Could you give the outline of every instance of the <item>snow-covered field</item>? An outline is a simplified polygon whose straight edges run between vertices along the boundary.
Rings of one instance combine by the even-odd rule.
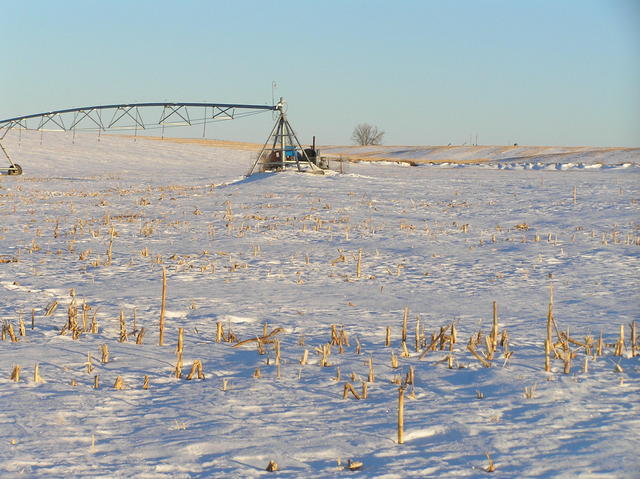
[[[415,164],[435,164],[446,167],[456,164],[472,163],[488,168],[511,169],[593,169],[638,165],[640,158],[640,148],[567,147],[511,146],[376,146],[324,147],[323,154],[363,161],[410,163]]]
[[[134,477],[138,478],[281,477],[546,477],[636,478],[640,469],[640,358],[631,356],[630,327],[640,311],[640,170],[636,155],[596,168],[520,168],[514,159],[508,168],[352,164],[344,174],[313,175],[288,172],[243,177],[253,158],[253,152],[119,137],[41,133],[11,133],[3,143],[26,173],[20,177],[0,176],[0,312],[4,333],[0,348],[0,477]],[[551,285],[558,352],[564,354],[557,335],[568,331],[574,355],[568,375],[562,359],[552,359],[552,372],[544,372],[544,342]],[[491,333],[493,301],[497,304],[500,337],[506,329],[508,337],[487,368],[466,349],[470,338]],[[398,444],[397,409],[400,385],[405,383],[404,444]],[[164,346],[158,346],[163,267],[167,278]],[[233,344],[263,335],[265,330],[279,340],[280,364],[276,365],[276,344]],[[178,327],[184,329],[183,378],[175,378]],[[195,359],[202,362],[205,379],[185,379]],[[75,304],[78,312],[76,333],[62,331]],[[342,397],[346,381],[360,394],[367,383],[367,398]],[[401,338],[404,309],[409,308],[405,357]],[[625,332],[622,356],[614,355],[622,324]],[[127,342],[121,342],[120,313],[126,322]],[[364,463],[358,471],[348,471],[347,459]],[[483,360],[488,351],[482,338],[476,350]],[[101,346],[108,346],[110,361],[102,364]],[[279,472],[264,471],[271,459],[279,465]],[[18,383],[10,378],[18,364],[21,369]],[[323,368],[319,351],[331,351]],[[44,383],[33,381],[36,363]],[[411,367],[415,373],[414,384],[405,384]],[[141,327],[145,332],[141,345],[135,342]],[[448,341],[454,324],[458,341]],[[602,356],[595,350],[602,332]],[[216,342],[219,323],[225,338]],[[370,359],[376,378],[368,378]],[[124,389],[113,388],[119,375]],[[490,456],[496,471],[487,472]],[[589,354],[582,345],[592,338]],[[387,327],[392,344],[385,346]],[[94,316],[98,332],[90,331]]]

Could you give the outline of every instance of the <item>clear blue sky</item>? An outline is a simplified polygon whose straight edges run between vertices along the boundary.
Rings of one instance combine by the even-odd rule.
[[[640,146],[640,0],[446,0],[433,1],[323,0],[235,1],[99,0],[18,1],[0,0],[0,28],[2,43],[0,62],[0,119],[61,108],[123,102],[165,100],[270,103],[272,80],[278,83],[277,93],[288,100],[290,119],[306,143],[314,133],[320,143],[348,144],[355,124],[368,121],[386,131],[385,144],[417,145],[460,144],[479,134],[479,144]],[[217,130],[208,129],[209,137],[262,142],[272,123],[268,114],[226,123]]]

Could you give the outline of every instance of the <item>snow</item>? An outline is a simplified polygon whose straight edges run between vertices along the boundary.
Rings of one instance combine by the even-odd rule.
[[[638,153],[629,152],[596,168],[587,150],[550,163],[525,159],[479,165],[400,167],[394,164],[357,163],[347,165],[345,174],[310,175],[287,172],[244,177],[255,152],[112,136],[11,132],[2,143],[26,172],[22,177],[0,176],[0,261],[0,315],[17,332],[22,317],[27,335],[0,342],[0,472],[3,477],[341,477],[636,477],[640,462],[640,363],[631,353],[628,324],[639,319],[640,209]],[[563,361],[554,359],[551,373],[544,372],[544,340],[551,283],[557,325],[577,340],[604,335],[604,355],[588,358],[588,372],[584,372],[585,350],[577,346],[570,374],[563,374]],[[500,330],[508,330],[510,359],[499,349],[491,368],[485,368],[465,349],[471,335],[490,333],[493,301],[497,301]],[[428,337],[455,322],[458,338],[453,351],[453,369],[448,369],[449,350],[415,351],[416,315]],[[234,342],[215,342],[218,321],[239,340],[252,339],[279,326],[282,358],[278,379],[273,343],[260,356],[254,342],[234,348]],[[72,288],[79,307],[85,301],[98,322],[99,333],[59,334],[67,320]],[[184,328],[184,377],[196,358],[203,362],[206,380],[175,379],[177,328]],[[415,386],[406,389],[404,445],[396,443],[398,384],[411,367],[415,367]],[[320,367],[317,350],[330,341],[332,324],[348,333],[349,346],[332,346],[328,367]],[[376,371],[366,399],[342,398],[345,381],[361,392],[371,357]],[[163,266],[167,272],[165,346],[158,345]],[[401,357],[403,308],[409,307],[408,357]],[[626,328],[624,355],[613,355],[621,324]],[[119,312],[127,318],[128,342],[120,342]],[[348,458],[364,463],[360,471],[344,470]],[[110,362],[100,363],[102,344],[109,345]],[[22,367],[20,382],[9,379],[15,364]],[[144,344],[136,344],[134,330],[145,328]],[[276,474],[264,470],[271,459],[280,465]],[[36,361],[45,383],[32,380]],[[125,381],[122,391],[112,388],[118,375]],[[44,313],[55,300],[60,304],[50,317]],[[391,353],[398,355],[399,369],[391,368]],[[361,276],[357,277],[356,260],[362,250]],[[386,328],[391,327],[391,347],[385,347]],[[305,348],[309,351],[309,364],[299,364]],[[535,388],[533,398],[525,398],[524,388]],[[487,453],[497,469],[489,475]],[[141,388],[146,374],[151,387]],[[89,353],[93,370],[86,372]],[[112,240],[111,264],[106,258]]]
[[[452,164],[463,165],[469,163],[486,168],[562,169],[585,168],[615,168],[633,166],[637,167],[640,156],[640,148],[567,147],[497,146],[446,146],[426,147],[404,146],[378,146],[324,147],[321,153],[334,157],[349,158],[353,160],[401,164],[450,166]]]

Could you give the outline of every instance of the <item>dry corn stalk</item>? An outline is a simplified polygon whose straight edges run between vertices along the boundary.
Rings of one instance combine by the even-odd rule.
[[[18,340],[15,334],[12,323],[8,323],[7,327],[6,325],[6,330],[9,335],[11,342],[18,342]]]
[[[119,317],[120,331],[119,342],[127,342],[128,338],[126,326],[126,322],[124,314],[124,310],[123,312],[121,309]]]
[[[428,352],[434,350],[435,348],[435,344],[437,343],[437,339],[438,339],[436,335],[432,333],[431,336],[431,343],[427,347],[425,342],[425,347],[424,349],[418,358],[420,360],[424,358],[426,356]]]
[[[182,354],[183,350],[184,340],[183,338],[184,330],[181,326],[179,329],[178,327],[178,339],[176,349],[176,354]]]
[[[119,390],[123,389],[123,380],[121,376],[117,376],[113,388]]]
[[[614,355],[617,356],[622,356],[623,352],[625,348],[624,333],[624,324],[620,324],[620,335],[618,341],[616,342]]]
[[[508,353],[509,345],[508,347],[509,339],[507,329],[503,329],[501,334],[501,338],[499,342],[500,346],[502,347],[506,354],[507,351]]]
[[[93,370],[93,360],[92,356],[90,352],[88,352],[87,355],[87,360],[86,364],[87,368],[87,373],[91,373]]]
[[[260,342],[264,344],[272,343],[274,341],[273,337],[285,331],[280,327],[275,329],[268,334],[264,335],[261,337],[252,338],[238,342],[232,346],[235,348],[248,343],[256,341],[256,342]]]
[[[347,331],[344,330],[344,327],[341,327],[340,334],[340,345],[345,345],[343,346],[349,347],[350,345]]]
[[[563,352],[563,357],[562,357],[564,364],[564,368],[563,370],[564,374],[570,374],[571,370],[572,358],[572,353],[568,348],[567,350]]]
[[[553,310],[553,286],[551,283],[550,288],[550,302],[549,300],[547,319],[545,345],[545,371],[550,373],[551,369],[551,353],[553,341],[552,336]]]
[[[596,348],[596,352],[597,356],[602,356],[603,352],[603,348],[604,344],[603,339],[603,333],[601,330],[600,334]]]
[[[74,333],[80,329],[77,322],[78,312],[78,308],[76,302],[75,294],[74,290],[71,290],[72,299],[68,307],[68,319],[66,324],[63,328],[60,334],[64,334],[66,331],[70,331],[74,339],[77,339],[78,335]]]
[[[531,385],[533,386],[528,386],[524,388],[524,397],[527,399],[533,399],[535,395],[536,388],[536,384]]]
[[[551,349],[551,344],[548,338],[545,338],[544,344],[545,348],[545,371],[550,373],[551,369],[551,361],[550,357]]]
[[[94,384],[93,388],[95,389],[99,389],[99,375],[95,375],[94,378]]]
[[[330,365],[329,361],[329,357],[331,354],[331,344],[329,343],[325,343],[327,344],[323,344],[321,348],[316,348],[316,350],[321,356],[320,361],[319,363],[321,367],[329,367]]]
[[[403,343],[406,343],[407,339],[407,330],[409,314],[409,309],[408,307],[404,307],[403,313],[403,317],[402,334],[401,339]]]
[[[399,387],[398,402],[398,413],[397,430],[398,444],[404,444],[404,395],[405,391],[403,387]]]
[[[107,344],[103,344],[101,347],[101,356],[102,354],[101,361],[104,365],[105,364],[109,362],[109,351],[108,346]]]
[[[486,356],[488,360],[492,360],[494,355],[495,350],[493,348],[492,342],[491,335],[489,335],[484,337],[486,350],[487,351]]]
[[[97,311],[94,311],[91,322],[91,327],[90,327],[92,335],[93,334],[97,334],[98,332],[98,325],[96,315],[97,317]]]
[[[281,364],[281,357],[280,342],[277,338],[274,342],[275,357],[276,369],[277,369],[276,376],[279,379],[281,376],[281,372],[280,368]]]
[[[485,453],[485,455],[487,458],[488,462],[488,466],[485,468],[484,469],[485,472],[491,473],[495,471],[495,466],[494,462],[489,453]]]
[[[483,366],[487,368],[491,367],[491,363],[486,359],[479,353],[477,351],[473,345],[469,344],[468,346],[467,344],[467,349],[471,352],[474,357],[480,361]]]
[[[46,316],[44,317],[50,316],[54,313],[58,306],[58,302],[56,301],[55,301],[48,306],[44,316]]]
[[[222,341],[224,334],[223,329],[223,325],[219,320],[216,324],[216,342],[219,343]]]
[[[82,331],[85,332],[87,331],[88,314],[91,308],[85,301],[83,301],[82,308]]]
[[[491,349],[492,349],[491,353],[493,357],[493,355],[497,349],[498,341],[498,319],[497,302],[493,301],[492,305],[493,315],[492,327],[491,338]],[[492,357],[488,358],[492,360]]]
[[[178,379],[182,377],[182,373],[183,361],[182,352],[179,352],[177,355],[176,365],[174,370],[174,374],[177,379],[178,377]]]
[[[586,354],[584,358],[583,369],[583,373],[588,373],[588,358],[589,358]]]
[[[33,379],[35,384],[40,383],[44,383],[44,381],[42,377],[40,376],[39,371],[39,363],[36,362],[34,368],[34,377]]]
[[[145,329],[143,326],[138,333],[136,337],[136,344],[141,345],[139,344],[143,344],[143,340],[145,331]]]
[[[348,397],[349,392],[352,394],[355,399],[360,400],[361,398],[360,394],[356,391],[352,384],[347,382],[344,386],[343,393],[343,399],[347,399]]]
[[[369,368],[369,372],[367,382],[373,383],[375,379],[374,369],[373,364],[373,360],[371,356],[368,361]]]
[[[340,341],[337,330],[337,326],[333,323],[331,326],[331,339],[330,344],[335,345],[341,344],[340,343]]]
[[[159,326],[159,346],[163,346],[164,338],[164,323],[165,319],[166,299],[167,286],[166,273],[166,268],[163,267],[162,272],[162,285],[161,306]]]
[[[20,378],[21,365],[15,365],[12,371],[11,376],[11,380],[15,382],[19,382]]]
[[[396,369],[399,367],[398,358],[395,353],[395,352],[392,351],[391,356],[391,364],[392,368]]]
[[[303,353],[302,357],[300,360],[300,364],[302,365],[306,365],[308,361],[308,351],[306,348]]]
[[[198,379],[205,379],[205,376],[203,372],[203,368],[202,364],[200,360],[195,360],[189,373],[187,377],[187,380],[192,380],[196,374]]]
[[[415,377],[414,367],[413,366],[409,366],[407,374],[405,380],[405,384],[412,385],[414,385]]]
[[[150,383],[150,379],[148,375],[145,375],[144,378],[143,384],[142,388],[146,390],[149,389]]]
[[[113,240],[113,236],[112,236],[109,241],[109,243],[108,248],[106,253],[107,257],[107,261],[105,262],[105,266],[108,266],[112,264],[112,258]]]
[[[448,341],[448,336],[446,335],[446,331],[447,327],[440,327],[440,332],[438,336],[439,340],[439,349],[444,351],[445,347],[445,346]]]

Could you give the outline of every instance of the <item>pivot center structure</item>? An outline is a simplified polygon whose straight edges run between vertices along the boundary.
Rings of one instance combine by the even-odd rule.
[[[249,176],[257,172],[278,171],[294,166],[299,171],[308,171],[323,174],[320,162],[320,158],[314,144],[312,148],[303,148],[285,115],[284,101],[282,97],[276,107],[279,112],[278,118],[268,138],[247,174]]]

